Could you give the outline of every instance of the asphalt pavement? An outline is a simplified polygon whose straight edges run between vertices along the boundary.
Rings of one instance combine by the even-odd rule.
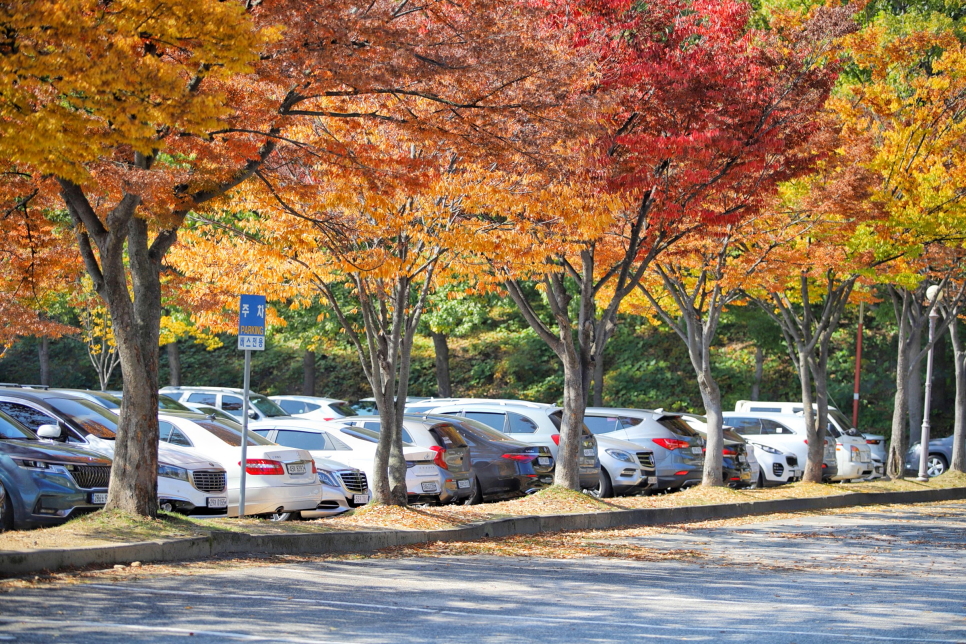
[[[670,552],[687,550],[699,553],[695,558],[646,561],[617,558],[558,559],[525,557],[465,556],[316,560],[263,565],[227,564],[211,568],[191,567],[176,575],[146,567],[142,576],[119,580],[103,575],[0,588],[0,642],[191,642],[414,643],[725,642],[781,644],[922,642],[927,643],[966,642],[966,502],[784,517],[641,535],[615,531],[595,540]]]

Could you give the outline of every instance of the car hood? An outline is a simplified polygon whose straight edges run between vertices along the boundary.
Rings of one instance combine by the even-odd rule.
[[[330,458],[314,457],[317,468],[330,471],[349,470],[357,470],[357,469],[346,464]]]
[[[22,440],[0,440],[0,453],[13,458],[21,458],[29,460],[54,460],[65,463],[111,465],[111,460],[103,455],[90,451],[44,441]]]

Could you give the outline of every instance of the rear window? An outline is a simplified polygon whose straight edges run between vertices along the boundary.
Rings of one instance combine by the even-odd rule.
[[[694,430],[680,417],[665,417],[658,420],[657,422],[678,436],[693,438],[700,435]]]
[[[559,432],[562,426],[562,410],[558,410],[548,415],[555,427]],[[588,436],[593,434],[586,424],[587,423],[583,423],[582,432],[581,432],[583,436]]]
[[[115,439],[117,428],[117,418],[114,414],[100,406],[85,400],[73,400],[57,398],[47,398],[46,402],[57,411],[68,417],[90,434],[102,439]]]
[[[341,429],[340,432],[359,439],[378,444],[380,432],[369,429],[352,426],[348,426]],[[406,438],[409,434],[403,429],[403,446],[414,446],[411,440],[407,441]]]
[[[227,425],[214,420],[199,420],[193,422],[206,430],[227,444],[234,447],[240,447],[242,442],[242,431],[238,430]],[[253,432],[248,432],[248,446],[270,446],[276,444],[262,436]]]
[[[464,415],[466,417],[484,424],[499,431],[503,431],[506,426],[506,415],[503,413],[481,412],[473,412],[467,411]]]
[[[469,418],[465,418],[461,420],[458,431],[468,433],[472,436],[476,436],[478,440],[486,441],[509,442],[516,442],[514,439],[501,432],[494,429],[481,422]]]
[[[273,401],[264,396],[258,395],[250,395],[249,403],[267,417],[287,416],[287,413]]]
[[[276,443],[283,446],[311,451],[332,450],[337,450],[330,436],[326,433],[309,432],[290,430],[279,430],[276,435],[275,440]]]
[[[158,398],[158,403],[159,409],[164,410],[191,411],[191,409],[167,395],[160,394]]]
[[[210,393],[196,392],[188,395],[187,402],[216,406],[216,396]]]
[[[433,436],[439,446],[446,448],[460,448],[468,446],[452,424],[447,423],[433,426],[429,431]]]
[[[353,416],[357,415],[356,411],[345,402],[335,402],[328,405],[334,411],[346,417]]]

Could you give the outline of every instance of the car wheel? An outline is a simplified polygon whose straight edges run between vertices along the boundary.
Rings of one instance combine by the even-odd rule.
[[[300,518],[300,512],[276,512],[266,515],[270,521],[274,521],[279,522],[293,520]]]
[[[930,454],[927,460],[927,473],[930,478],[935,477],[944,473],[948,468],[948,464],[943,456],[939,454]]]
[[[12,529],[14,520],[12,499],[0,481],[0,532]]]
[[[765,480],[762,469],[761,471],[760,469],[756,485],[757,488],[761,489],[765,488]]]
[[[614,494],[610,476],[602,466],[599,472],[598,484],[596,488],[590,489],[588,491],[590,495],[599,498],[611,498]]]
[[[464,505],[475,505],[483,502],[482,488],[477,477],[474,476],[471,485],[471,493],[463,502]]]

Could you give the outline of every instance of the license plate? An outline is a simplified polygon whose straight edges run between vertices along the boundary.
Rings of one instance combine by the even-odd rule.
[[[227,497],[207,497],[207,507],[212,508],[226,508],[228,505],[228,501]]]
[[[457,482],[458,488],[469,488],[471,484],[469,480],[460,480]]]
[[[292,464],[288,464],[287,467],[288,474],[293,475],[302,475],[306,473],[306,467],[304,463],[294,463]]]
[[[700,454],[703,452],[703,448],[698,446],[695,446],[691,447],[691,452],[694,454]]]
[[[751,478],[751,472],[742,472],[740,478],[743,480],[750,480]]]
[[[743,462],[741,463],[747,462],[747,456],[743,455],[739,455],[738,458],[739,462]]]
[[[538,457],[537,461],[539,465],[550,465],[550,458],[548,457]]]
[[[416,465],[413,469],[413,473],[418,476],[436,475],[437,471],[437,467],[434,465]]]
[[[107,493],[92,493],[90,501],[93,504],[98,505],[102,505],[106,504],[107,498]]]
[[[594,456],[596,451],[592,448],[585,448],[583,451],[583,455],[586,456]]]
[[[358,504],[367,504],[369,501],[369,495],[365,494],[355,494],[353,497],[353,503]]]
[[[647,477],[647,483],[650,485],[657,485],[658,483],[658,479],[655,475],[655,477]]]
[[[434,482],[421,482],[421,488],[423,492],[437,492],[438,490],[437,484]]]

